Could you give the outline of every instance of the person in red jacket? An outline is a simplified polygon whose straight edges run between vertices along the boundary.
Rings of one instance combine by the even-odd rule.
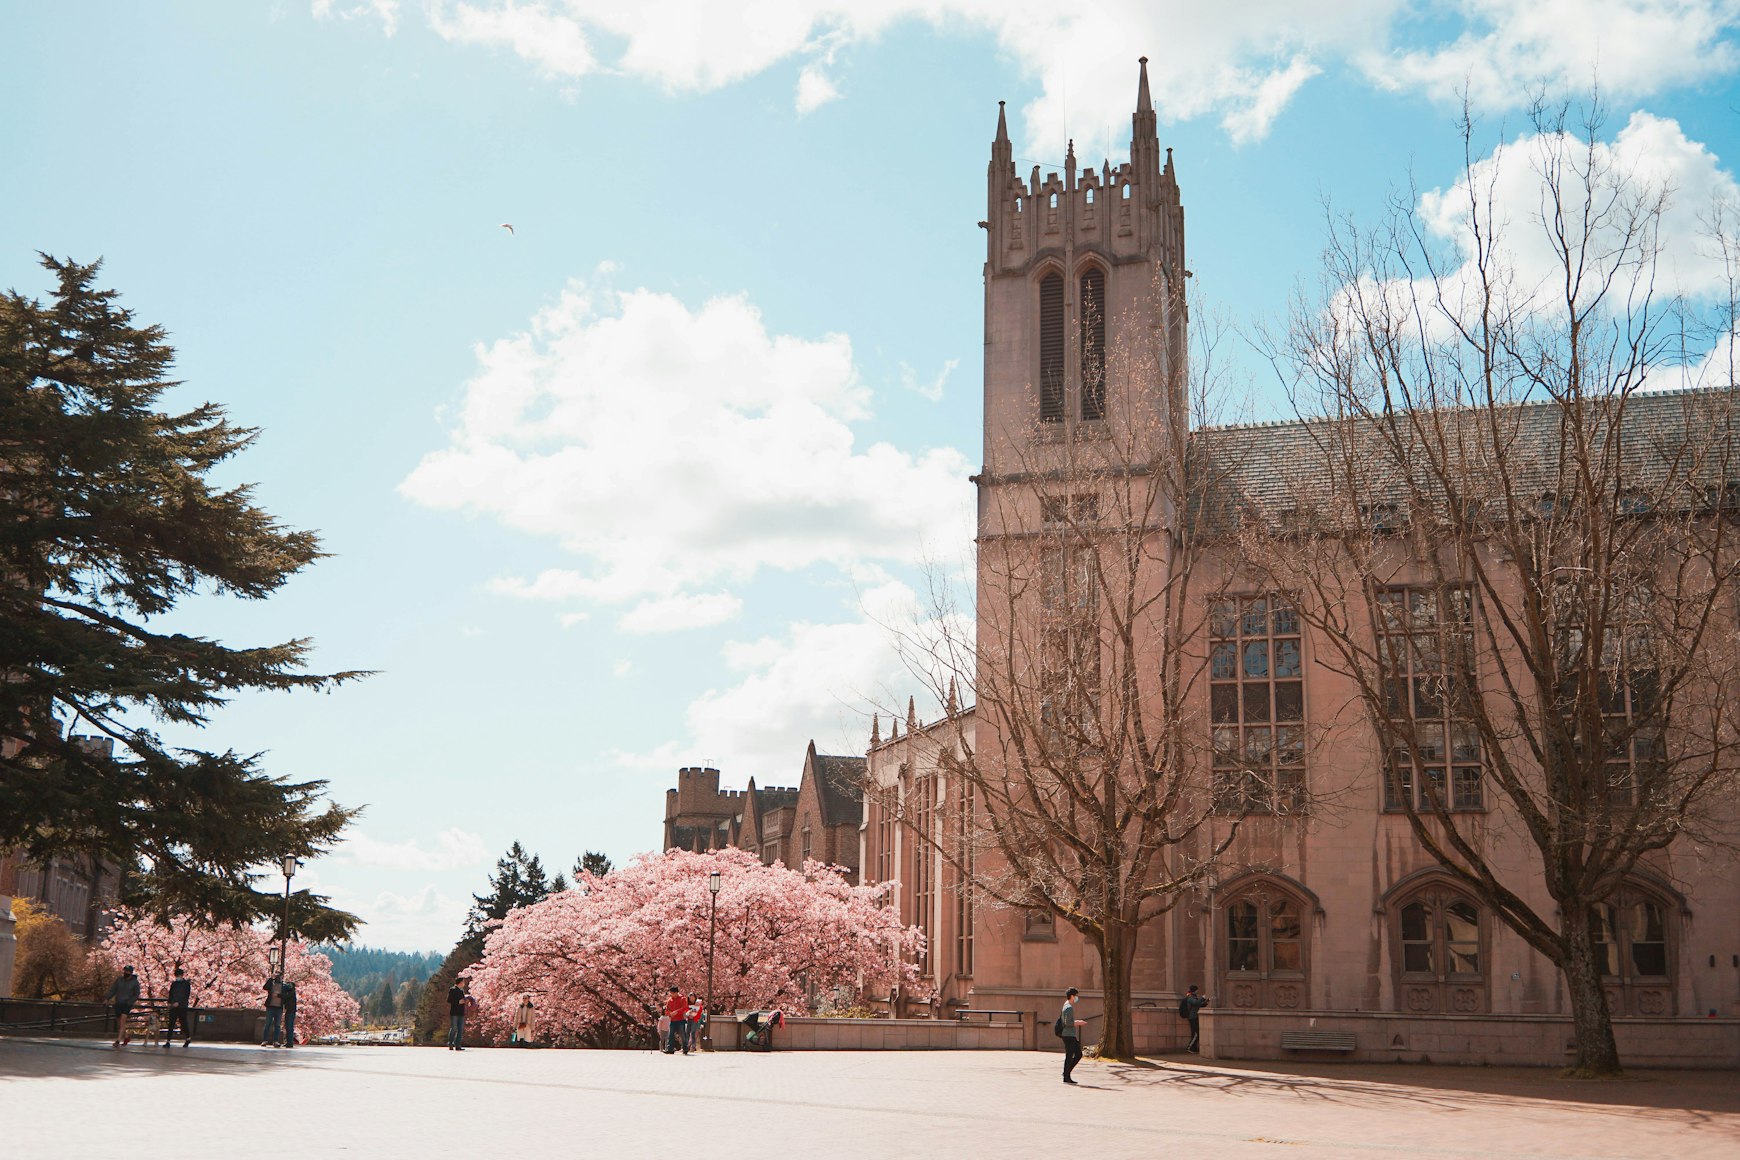
[[[673,1054],[680,1044],[684,1054],[689,1054],[686,1028],[688,1003],[678,988],[674,985],[669,988],[668,995],[663,1011],[670,1023],[663,1048],[665,1054]]]

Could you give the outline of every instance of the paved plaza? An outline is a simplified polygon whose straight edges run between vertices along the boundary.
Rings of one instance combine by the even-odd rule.
[[[831,1158],[941,1156],[983,1160],[1005,1157],[1458,1157],[1734,1157],[1740,1154],[1740,1094],[1735,1073],[1654,1072],[1611,1083],[1581,1084],[1529,1070],[1331,1065],[1313,1069],[1210,1066],[1167,1061],[1133,1067],[1084,1062],[1076,1089],[1059,1083],[1056,1055],[1007,1052],[721,1054],[667,1057],[655,1053],[334,1047],[286,1052],[228,1045],[114,1050],[96,1042],[0,1039],[0,1138],[7,1156],[59,1158],[410,1157],[760,1157],[798,1152]]]

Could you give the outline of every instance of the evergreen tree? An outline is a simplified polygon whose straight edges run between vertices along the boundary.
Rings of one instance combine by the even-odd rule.
[[[488,893],[474,896],[474,906],[470,912],[461,945],[469,945],[480,954],[489,922],[503,918],[512,910],[540,901],[552,891],[539,856],[527,853],[516,840],[498,862]]]
[[[613,869],[613,865],[610,859],[603,853],[588,850],[576,860],[573,869],[574,876],[578,878],[585,873],[590,873],[597,877],[602,877],[610,873]]]
[[[249,868],[318,854],[334,843],[354,813],[322,799],[325,782],[271,776],[254,753],[171,748],[138,722],[149,717],[199,727],[237,691],[329,689],[362,673],[307,673],[308,640],[239,648],[156,625],[192,594],[213,591],[262,600],[322,555],[315,534],[286,528],[254,502],[251,487],[218,487],[209,473],[251,444],[258,432],[229,423],[222,408],[206,402],[178,414],[159,409],[174,353],[161,326],[138,326],[113,291],[94,288],[97,267],[42,257],[57,284],[47,303],[9,291],[0,300],[0,848],[20,848],[31,859],[76,852],[143,864],[131,898],[160,913],[181,912],[243,923],[282,915],[282,895]],[[291,930],[315,938],[343,937],[358,921],[304,890],[294,895]],[[114,746],[78,744],[70,733],[81,728]]]
[[[375,994],[371,1003],[369,1013],[371,1017],[377,1020],[389,1020],[395,1015],[395,996],[394,989],[390,982],[384,980]]]

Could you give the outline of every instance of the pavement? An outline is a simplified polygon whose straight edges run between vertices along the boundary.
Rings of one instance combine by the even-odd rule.
[[[1087,1060],[1077,1068],[1077,1088],[1060,1083],[1058,1055],[1015,1052],[821,1052],[672,1056],[643,1052],[304,1046],[292,1052],[231,1045],[114,1048],[94,1041],[0,1039],[0,1155],[24,1158],[214,1160],[342,1155],[364,1157],[703,1157],[713,1160],[800,1153],[843,1160],[865,1157],[963,1157],[967,1160],[1090,1154],[1098,1158],[1535,1157],[1740,1158],[1740,1072],[1649,1072],[1590,1084],[1531,1069],[1338,1064],[1233,1066],[1163,1060],[1123,1065]]]

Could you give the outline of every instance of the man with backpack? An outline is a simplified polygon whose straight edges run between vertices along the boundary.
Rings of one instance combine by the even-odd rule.
[[[1179,1000],[1179,1015],[1188,1021],[1191,1033],[1187,1051],[1193,1053],[1199,1053],[1200,1045],[1200,1033],[1199,1014],[1201,1009],[1209,1005],[1209,999],[1198,994],[1198,986],[1193,984],[1188,987],[1187,993]]]
[[[1064,1084],[1076,1085],[1077,1081],[1072,1079],[1072,1071],[1083,1055],[1080,1036],[1081,1026],[1075,1015],[1075,1004],[1080,991],[1072,987],[1066,993],[1065,1002],[1054,1028],[1064,1041],[1063,1080]]]

